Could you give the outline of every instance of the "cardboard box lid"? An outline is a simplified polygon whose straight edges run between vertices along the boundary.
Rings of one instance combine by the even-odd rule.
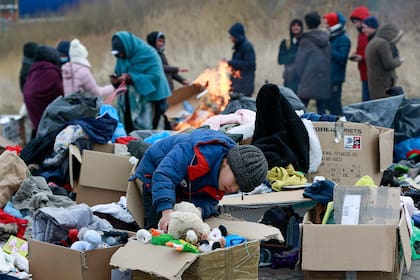
[[[311,201],[311,199],[303,197],[304,189],[295,190],[275,192],[259,194],[249,195],[244,195],[243,200],[241,195],[232,195],[224,196],[222,200],[219,203],[220,206],[233,206],[252,207],[256,207],[277,206],[294,204],[298,203]]]
[[[82,163],[80,172],[79,185],[86,187],[93,187],[103,189],[115,190],[125,192],[127,188],[128,180],[132,167],[131,163],[128,161],[129,157],[108,153],[101,152],[90,150],[84,150],[82,157]]]
[[[178,252],[172,248],[162,246],[158,246],[150,244],[144,244],[136,240],[131,240],[123,247],[118,249],[111,258],[110,263],[112,266],[134,270],[140,270],[144,272],[152,274],[169,279],[180,279],[183,272],[200,256],[197,254],[182,252]]]
[[[216,228],[220,225],[224,225],[227,229],[228,233],[241,235],[248,240],[266,240],[275,239],[281,242],[284,242],[284,239],[279,229],[278,228],[260,223],[239,220],[228,215],[224,214],[217,217],[208,218],[205,222],[212,228]]]
[[[395,254],[397,237],[396,225],[329,225],[303,224],[302,257],[302,269],[314,271],[379,271],[392,272],[394,268]]]
[[[173,91],[171,96],[169,96],[167,100],[169,107],[165,114],[169,118],[174,118],[178,117],[180,112],[183,110],[185,110],[182,103],[184,101],[188,101],[193,108],[197,107],[200,101],[199,94],[205,90],[201,85],[194,84],[189,86],[179,88]]]

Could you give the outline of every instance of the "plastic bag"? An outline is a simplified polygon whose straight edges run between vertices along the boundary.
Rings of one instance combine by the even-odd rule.
[[[99,111],[100,101],[97,97],[87,96],[80,92],[76,92],[66,97],[62,96],[57,98],[51,103],[48,105],[43,114],[38,127],[37,137],[42,137],[48,134],[48,133],[57,129],[63,129],[68,121],[83,118],[92,118],[96,117]]]

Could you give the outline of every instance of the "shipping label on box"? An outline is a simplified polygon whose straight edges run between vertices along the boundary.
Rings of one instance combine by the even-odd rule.
[[[308,173],[308,179],[311,180],[318,175],[323,176],[330,180],[342,185],[354,185],[359,179],[365,175],[369,175],[378,185],[382,175],[382,171],[388,168],[392,164],[394,133],[393,129],[378,127],[367,124],[354,123],[348,122],[313,122],[314,127],[320,142],[322,150],[322,162],[316,173]]]

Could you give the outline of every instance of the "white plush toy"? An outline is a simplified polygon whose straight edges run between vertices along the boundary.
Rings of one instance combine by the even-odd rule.
[[[201,212],[195,207],[195,205],[189,202],[181,202],[174,205],[174,211],[170,214],[171,218],[168,227],[168,234],[170,234],[176,239],[182,239],[192,244],[197,244],[202,238],[210,233],[210,226],[204,222],[201,216]]]
[[[81,238],[79,237],[80,240],[75,242],[71,245],[71,249],[73,249],[81,251],[91,250],[102,247],[102,238],[99,232],[98,232],[94,230],[86,230],[88,231],[84,232],[82,237]]]

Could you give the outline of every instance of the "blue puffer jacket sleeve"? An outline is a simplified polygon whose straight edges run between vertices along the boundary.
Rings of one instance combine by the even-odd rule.
[[[168,209],[172,209],[176,201],[176,187],[183,179],[187,177],[186,173],[192,158],[192,148],[191,143],[183,142],[182,143],[176,144],[162,160],[153,173],[152,182],[152,186],[153,207],[159,212]]]

